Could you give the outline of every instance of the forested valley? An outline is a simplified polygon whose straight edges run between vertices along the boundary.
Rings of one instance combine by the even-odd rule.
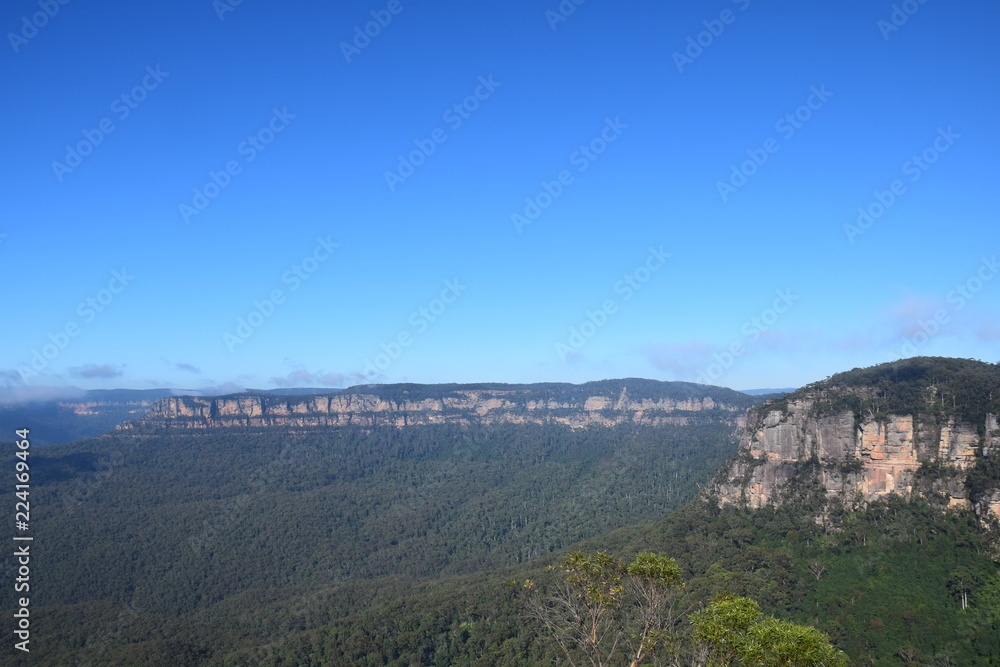
[[[653,521],[691,499],[737,447],[731,414],[707,411],[686,425],[575,429],[554,425],[457,425],[299,430],[259,429],[129,435],[120,433],[36,450],[34,460],[35,567],[46,576],[34,597],[40,625],[38,644],[64,648],[61,659],[89,653],[96,642],[103,662],[131,644],[168,641],[200,655],[266,641],[357,613],[452,575],[491,582],[495,571],[560,551],[579,541],[638,522]],[[5,590],[5,607],[13,607],[13,591]]]

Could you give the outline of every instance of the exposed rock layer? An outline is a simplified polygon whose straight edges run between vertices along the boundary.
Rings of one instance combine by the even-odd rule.
[[[630,397],[624,389],[618,397],[596,396],[566,400],[546,399],[529,390],[513,389],[509,390],[450,390],[437,397],[393,400],[374,394],[352,392],[328,395],[292,396],[241,395],[221,397],[174,397],[161,400],[140,420],[121,424],[120,430],[134,430],[145,426],[193,429],[220,427],[306,427],[356,425],[386,425],[397,426],[452,423],[556,423],[576,427],[630,423],[650,425],[685,424],[692,414],[708,410],[721,410],[731,418],[735,426],[744,426],[744,407],[720,403],[707,396],[683,399]]]
[[[987,414],[983,424],[974,424],[951,417],[940,418],[930,415],[890,415],[884,419],[858,419],[851,410],[827,415],[817,414],[816,403],[823,395],[787,400],[787,408],[771,409],[766,405],[750,412],[751,421],[742,437],[738,454],[721,476],[715,492],[722,503],[743,503],[755,507],[778,501],[783,485],[793,478],[802,463],[814,458],[820,465],[820,481],[829,496],[841,495],[847,501],[875,499],[892,493],[905,495],[930,491],[946,494],[950,506],[968,506],[963,472],[974,463],[978,452],[987,454],[1000,448],[1000,428],[996,414]],[[938,462],[944,472],[936,481],[922,482],[916,474],[924,461]],[[987,502],[991,511],[1000,516],[1000,497]]]

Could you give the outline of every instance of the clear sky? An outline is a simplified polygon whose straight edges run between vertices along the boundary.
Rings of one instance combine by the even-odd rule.
[[[698,381],[740,388],[797,386],[848,369],[921,353],[997,361],[1000,329],[997,232],[999,5],[989,1],[830,2],[557,0],[489,2],[369,0],[348,3],[186,0],[165,3],[10,0],[0,11],[4,39],[0,67],[6,128],[0,175],[6,194],[0,229],[4,326],[0,335],[2,377],[7,387],[212,388],[351,385],[366,382],[581,381],[629,376]]]

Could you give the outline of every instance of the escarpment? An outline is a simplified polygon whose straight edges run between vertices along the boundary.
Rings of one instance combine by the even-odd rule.
[[[1000,453],[999,405],[1000,381],[996,365],[972,361],[920,358],[837,375],[776,400],[751,408],[736,458],[722,471],[711,491],[721,503],[739,503],[754,507],[781,502],[782,494],[799,481],[804,470],[814,471],[828,498],[839,497],[849,503],[875,499],[891,494],[928,496],[949,506],[973,506],[980,513],[992,513],[1000,518],[1000,478],[970,486],[968,475]]]
[[[498,424],[557,423],[572,427],[605,426],[627,423],[648,425],[685,424],[698,413],[712,412],[732,421],[735,427],[745,425],[745,410],[758,400],[735,391],[695,384],[624,380],[595,382],[582,385],[377,385],[353,388],[338,393],[297,396],[250,394],[215,397],[178,396],[160,400],[143,418],[120,425],[120,431],[146,428],[203,429],[222,427],[332,427],[350,425],[403,427],[424,424]]]

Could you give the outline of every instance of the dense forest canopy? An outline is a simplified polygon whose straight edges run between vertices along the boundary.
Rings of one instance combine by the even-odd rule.
[[[50,584],[44,596],[56,605],[95,599],[127,602],[129,589],[152,586],[150,608],[167,613],[187,612],[251,587],[308,585],[312,582],[400,575],[422,577],[469,572],[519,563],[635,521],[654,520],[692,498],[737,446],[730,422],[706,416],[697,423],[681,426],[575,429],[553,425],[438,426],[316,429],[288,432],[275,429],[214,429],[207,432],[134,436],[121,434],[39,450],[34,456],[39,562],[44,562]],[[8,606],[12,591],[3,591]]]

